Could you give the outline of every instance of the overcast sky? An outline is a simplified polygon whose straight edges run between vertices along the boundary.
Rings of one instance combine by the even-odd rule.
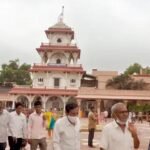
[[[19,59],[21,63],[27,63],[31,64],[40,62],[40,58],[36,50],[40,46],[41,42],[48,42],[44,31],[56,23],[58,17],[61,12],[61,8],[64,4],[64,22],[75,31],[75,39],[79,48],[81,49],[81,58],[80,63],[82,63],[85,70],[89,71],[94,68],[101,70],[112,70],[122,72],[130,65],[136,62],[140,63],[143,67],[150,66],[150,0],[0,0],[0,64],[4,63],[8,63],[9,60]]]

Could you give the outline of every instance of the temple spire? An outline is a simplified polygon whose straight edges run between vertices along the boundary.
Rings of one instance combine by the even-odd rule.
[[[62,6],[62,10],[58,18],[58,22],[63,22],[64,12],[64,6]]]

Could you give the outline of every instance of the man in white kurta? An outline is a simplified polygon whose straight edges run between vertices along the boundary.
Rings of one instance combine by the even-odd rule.
[[[71,124],[68,120],[67,116],[66,116],[62,118],[57,121],[55,125],[54,132],[53,143],[54,141],[54,149],[57,150],[80,150],[80,126],[79,119],[78,119],[76,124],[75,126]]]
[[[78,110],[79,112],[78,105],[76,103],[72,102],[68,103],[67,103],[65,107],[66,112],[66,116],[63,117],[57,120],[54,128],[53,141],[53,149],[56,150],[80,150],[80,122],[78,116]]]
[[[113,105],[111,110],[112,112],[112,116],[114,119],[115,120],[111,122],[104,127],[102,133],[100,141],[100,150],[134,150],[134,148],[139,148],[140,142],[137,133],[137,131],[135,126],[132,122],[128,122],[128,118],[129,114],[126,105],[123,103],[117,103]]]
[[[133,140],[133,139],[130,132],[127,127],[125,127],[125,131],[123,132],[119,126],[114,120],[113,122],[112,122],[108,124],[103,128],[102,135],[100,141],[100,146],[105,150],[132,150],[134,149]]]

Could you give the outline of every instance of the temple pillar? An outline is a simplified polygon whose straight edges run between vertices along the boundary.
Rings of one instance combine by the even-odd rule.
[[[67,100],[67,97],[64,96],[62,99],[63,101],[63,115],[64,117],[66,113],[65,108]]]
[[[127,107],[128,103],[128,100],[124,100],[123,102]]]
[[[101,109],[100,111],[101,105],[100,107],[101,101],[102,100],[98,99],[96,100],[97,104],[97,108],[98,120],[98,125],[100,122],[100,115]]]
[[[81,104],[81,99],[77,99],[77,101],[79,108],[79,112],[78,115],[80,119],[82,117]]]

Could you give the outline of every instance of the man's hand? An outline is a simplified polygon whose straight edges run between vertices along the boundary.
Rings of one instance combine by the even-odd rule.
[[[31,141],[33,140],[29,139],[26,141],[30,144],[33,142]]]
[[[128,128],[132,135],[133,136],[137,136],[137,130],[134,124],[135,123],[128,123]]]
[[[43,115],[43,121],[46,121],[46,117],[47,116]]]
[[[17,143],[17,138],[16,137],[12,137],[13,139],[13,143]]]
[[[137,130],[133,123],[128,123],[128,130],[130,131],[134,141],[134,148],[137,148],[135,149],[139,148],[140,142],[137,134]]]

